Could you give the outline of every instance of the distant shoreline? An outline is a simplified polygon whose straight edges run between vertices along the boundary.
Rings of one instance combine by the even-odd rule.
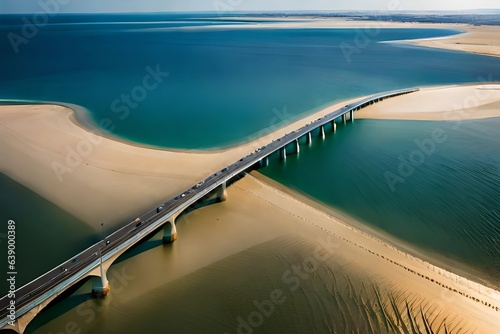
[[[500,25],[477,25],[462,23],[417,22],[413,21],[409,22],[387,21],[383,15],[380,19],[373,18],[362,20],[357,20],[356,18],[336,17],[329,17],[313,18],[308,16],[281,17],[282,22],[261,22],[252,24],[256,28],[268,28],[272,27],[281,28],[351,28],[363,30],[368,30],[376,28],[421,28],[448,29],[462,31],[465,33],[436,39],[425,39],[398,41],[393,43],[402,43],[427,47],[458,51],[473,53],[488,56],[500,57],[500,42],[498,38],[500,34]],[[272,17],[261,17],[257,16],[250,16],[254,20],[279,20],[280,18]],[[248,19],[248,17],[233,16],[234,19]],[[248,28],[248,26],[243,26],[240,28]],[[225,20],[232,17],[224,17]]]

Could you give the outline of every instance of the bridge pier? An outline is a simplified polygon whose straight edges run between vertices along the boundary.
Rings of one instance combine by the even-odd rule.
[[[164,234],[162,240],[163,244],[166,244],[174,242],[177,238],[177,232],[175,223],[175,219],[173,216],[164,226]]]
[[[280,149],[280,159],[285,160],[287,156],[286,147],[284,147]]]
[[[107,296],[109,294],[110,290],[110,285],[108,280],[107,279],[107,274],[105,270],[104,269],[102,261],[101,251],[99,248],[100,268],[100,280],[99,284],[94,285],[92,289],[92,294],[97,298],[103,298]]]
[[[312,136],[311,132],[308,132],[307,137],[307,144],[310,145],[312,144]]]
[[[324,126],[322,126],[324,125],[320,126],[320,135],[322,139],[325,139],[325,135]]]
[[[299,154],[300,152],[300,147],[298,139],[296,139],[295,142],[296,153]]]
[[[100,277],[100,281],[98,283],[94,283],[93,287],[92,288],[92,295],[97,298],[104,298],[109,294],[110,290],[110,285],[106,277],[106,273],[104,275]]]
[[[336,133],[337,129],[336,123],[335,120],[336,119],[332,120],[331,125],[332,123],[332,129],[333,133]]]
[[[269,164],[269,157],[266,157],[260,160],[260,166],[263,167],[267,167]]]
[[[342,114],[341,118],[342,116],[342,123],[345,124],[346,124],[346,114],[344,114],[346,113]]]
[[[350,122],[354,122],[354,110],[351,110],[350,113]]]
[[[227,197],[226,182],[224,182],[218,187],[217,196],[217,200],[218,202],[222,202],[227,200]]]

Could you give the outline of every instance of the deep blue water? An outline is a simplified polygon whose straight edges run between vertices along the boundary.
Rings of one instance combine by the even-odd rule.
[[[112,119],[112,135],[146,144],[174,148],[204,149],[230,146],[248,140],[259,131],[276,123],[274,110],[287,110],[288,118],[296,118],[335,101],[372,93],[404,87],[477,81],[500,71],[498,59],[476,55],[397,45],[378,42],[404,39],[446,36],[457,31],[430,29],[389,29],[369,31],[350,29],[229,29],[210,29],[211,20],[188,20],[182,16],[172,18],[139,16],[132,22],[133,16],[127,16],[122,20],[103,17],[104,23],[88,17],[71,16],[56,19],[54,23],[40,28],[37,34],[26,43],[18,45],[19,53],[15,53],[7,38],[0,39],[1,62],[0,67],[0,99],[20,99],[70,102],[88,108],[95,124],[106,118]],[[0,29],[0,36],[11,32],[20,33],[21,27],[13,24],[11,17]],[[144,80],[152,70],[161,72],[158,77]],[[192,27],[201,23],[208,27]],[[345,53],[355,51],[346,58]]]

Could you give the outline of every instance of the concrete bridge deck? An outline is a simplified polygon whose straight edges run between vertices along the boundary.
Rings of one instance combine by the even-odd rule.
[[[106,289],[107,281],[105,277],[107,268],[123,253],[146,236],[160,227],[165,225],[168,231],[164,237],[164,242],[170,242],[176,239],[175,219],[187,208],[219,187],[219,199],[224,200],[226,182],[242,172],[260,163],[265,165],[269,156],[275,152],[280,151],[281,157],[286,158],[286,147],[291,143],[295,142],[297,152],[299,148],[299,139],[305,135],[311,141],[311,132],[319,128],[320,134],[324,136],[324,126],[331,122],[334,132],[336,127],[335,120],[341,118],[344,123],[348,115],[353,120],[355,111],[384,99],[414,92],[420,90],[417,88],[398,90],[377,94],[345,106],[333,112],[279,138],[264,146],[208,177],[192,187],[141,216],[105,237],[103,241],[97,243],[34,280],[16,290],[15,297],[11,298],[7,295],[0,299],[0,329],[13,329],[21,334],[28,324],[45,306],[71,286],[86,277],[91,276],[98,276],[102,278],[102,290]],[[11,300],[15,300],[15,322],[14,326],[9,325],[9,307]],[[103,266],[100,266],[100,254],[102,254]]]

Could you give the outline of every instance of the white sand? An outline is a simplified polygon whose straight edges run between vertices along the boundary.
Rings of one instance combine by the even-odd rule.
[[[496,117],[500,117],[500,84],[487,83],[478,85],[467,85],[423,88],[421,91],[385,100],[383,102],[375,104],[361,110],[356,113],[356,118],[389,119],[426,120],[437,120],[457,122],[469,119],[480,119]]]

